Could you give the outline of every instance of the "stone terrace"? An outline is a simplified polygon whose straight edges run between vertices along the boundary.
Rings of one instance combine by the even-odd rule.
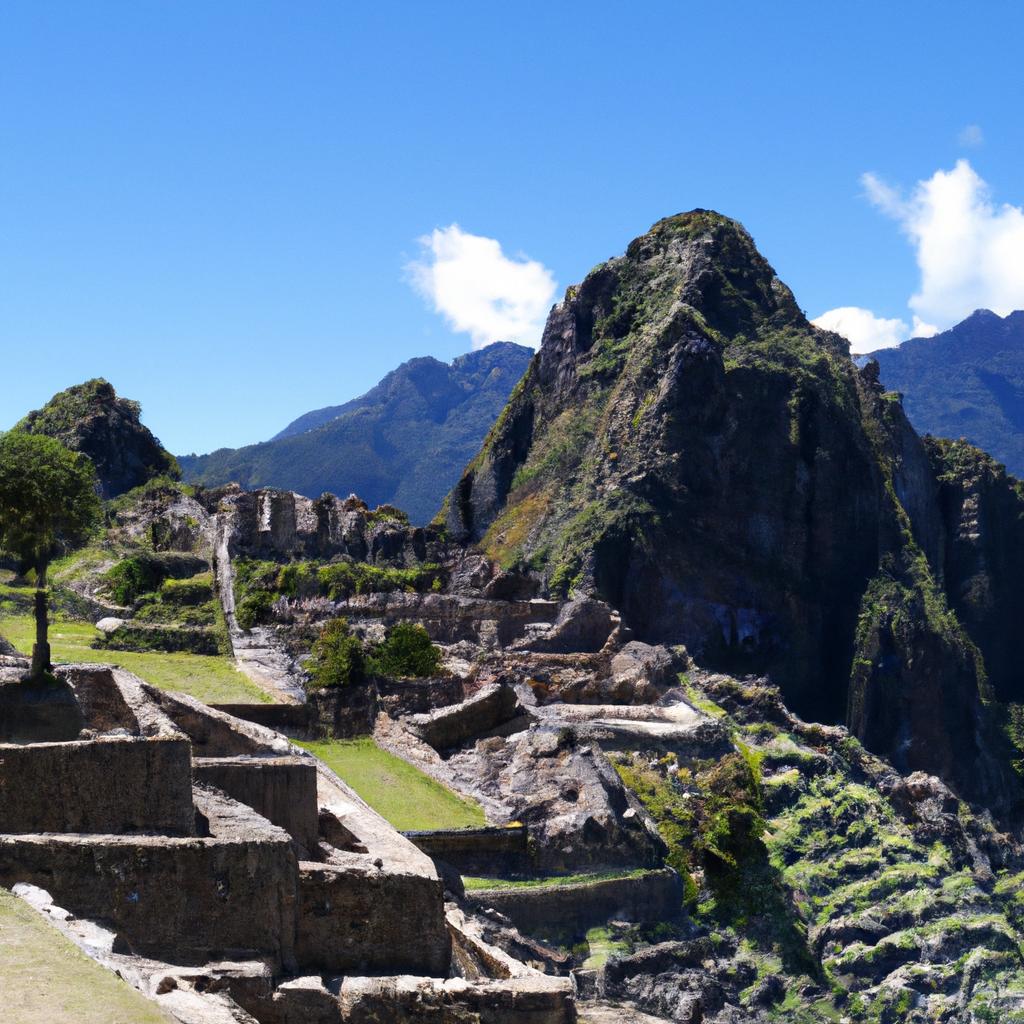
[[[125,671],[99,666],[72,666],[59,670],[57,683],[41,687],[0,680],[0,883],[24,896],[89,953],[118,972],[181,1021],[334,1022],[385,1014],[388,1019],[454,1021],[471,1017],[483,1024],[561,1024],[575,1019],[570,980],[545,976],[481,946],[445,911],[443,887],[432,861],[379,817],[325,766],[275,732],[151,687]],[[477,949],[476,963],[505,964],[499,971],[467,977],[452,954],[452,947]]]

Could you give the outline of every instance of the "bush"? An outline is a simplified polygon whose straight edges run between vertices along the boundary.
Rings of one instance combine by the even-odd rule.
[[[246,631],[250,630],[256,625],[265,621],[275,600],[274,594],[270,592],[257,590],[247,594],[236,606],[235,611],[236,620],[239,627]]]
[[[365,675],[365,665],[362,643],[350,632],[347,619],[337,618],[326,624],[313,645],[311,657],[307,665],[311,677],[310,686],[315,689],[340,686],[362,681]]]
[[[372,674],[391,677],[406,678],[412,677],[421,678],[436,675],[440,668],[441,652],[431,641],[425,629],[417,624],[401,623],[393,627],[386,639],[370,656],[369,667]]]
[[[129,557],[117,563],[102,578],[110,597],[119,605],[126,606],[133,604],[141,595],[155,591],[163,580],[163,574],[159,566],[153,560],[142,557]]]

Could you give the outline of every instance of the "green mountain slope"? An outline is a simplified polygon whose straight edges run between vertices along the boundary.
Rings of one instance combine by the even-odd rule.
[[[996,457],[1016,476],[1024,476],[1024,310],[1002,318],[988,310],[978,310],[960,324],[934,337],[912,339],[895,348],[879,350],[862,359],[875,358],[879,361],[881,379],[887,388],[903,393],[906,411],[917,431],[950,438],[964,438]]]
[[[271,441],[236,449],[222,449],[205,456],[181,456],[182,471],[189,482],[213,486],[235,481],[247,488],[271,486],[315,497],[326,491],[342,495],[354,492],[372,505],[392,503],[406,510],[414,522],[425,522],[435,513],[444,496],[477,449],[529,362],[532,350],[512,343],[498,343],[460,357],[450,365],[428,357],[405,362],[365,395],[346,404],[312,412],[298,419]]]

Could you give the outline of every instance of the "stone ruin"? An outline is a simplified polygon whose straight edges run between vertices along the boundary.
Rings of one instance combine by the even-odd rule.
[[[25,898],[92,957],[115,971],[184,1024],[324,1024],[345,1021],[403,1021],[568,1024],[576,1019],[572,979],[543,974],[485,941],[472,918],[450,903],[433,861],[374,812],[334,772],[280,734],[150,686],[128,672],[104,666],[80,665],[59,668],[56,683],[30,686],[0,675],[0,883]]]

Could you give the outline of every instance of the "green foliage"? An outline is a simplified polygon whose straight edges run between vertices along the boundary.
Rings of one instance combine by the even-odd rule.
[[[212,573],[206,572],[184,579],[165,578],[160,587],[160,598],[166,603],[181,606],[192,606],[201,604],[209,600],[211,596],[213,583]]]
[[[101,506],[97,495],[95,471],[86,456],[73,452],[51,437],[27,434],[14,430],[0,437],[0,547],[38,569],[44,568],[56,554],[82,543],[99,521]]]
[[[376,566],[361,562],[340,562],[326,565],[318,570],[319,592],[333,600],[343,600],[357,594],[401,591],[422,593],[431,590],[435,581],[439,579],[440,567],[429,562],[415,568],[403,569]]]
[[[197,575],[195,571],[206,563],[200,558],[175,552],[159,552],[137,550],[110,568],[101,578],[101,584],[111,599],[121,605],[131,605],[150,594],[150,600],[163,600],[170,604],[197,604],[210,599],[212,592],[212,576],[208,573]]]
[[[344,561],[325,563],[314,561],[300,561],[283,564],[249,559],[239,559],[235,564],[235,584],[236,618],[242,629],[248,629],[267,620],[271,607],[280,596],[295,599],[325,597],[335,601],[343,601],[355,595],[383,592],[428,592],[441,586],[441,567],[430,563],[407,569],[376,566],[364,562]]]
[[[274,595],[266,591],[255,591],[245,595],[235,606],[235,617],[240,628],[247,631],[266,620],[275,599]]]
[[[315,689],[340,686],[362,681],[365,674],[365,659],[361,642],[351,634],[346,618],[336,618],[325,625],[312,648],[312,654],[306,666],[310,674],[310,686]]]
[[[106,503],[107,514],[112,516],[130,509],[141,501],[163,497],[173,493],[191,497],[195,492],[195,488],[181,481],[174,472],[168,472],[153,477],[142,484],[113,498]],[[171,460],[175,457],[168,455]]]
[[[134,619],[145,622],[175,624],[185,626],[213,626],[217,624],[217,605],[213,598],[213,582],[211,573],[205,572],[183,580],[169,578],[162,581],[157,592],[151,595],[143,595],[147,598],[134,612]]]
[[[156,590],[162,579],[162,574],[159,564],[148,558],[142,556],[124,558],[104,574],[102,581],[107,592],[115,603],[125,606],[131,605],[142,595]]]
[[[369,657],[367,667],[371,674],[395,678],[424,678],[437,675],[440,669],[441,655],[440,649],[432,643],[423,625],[409,623],[398,623],[389,632],[384,642],[373,651]]]
[[[700,780],[706,796],[698,838],[699,844],[703,851],[724,865],[734,868],[745,858],[763,849],[761,840],[766,827],[761,813],[760,779],[755,763],[748,753],[729,754],[706,772]]]

